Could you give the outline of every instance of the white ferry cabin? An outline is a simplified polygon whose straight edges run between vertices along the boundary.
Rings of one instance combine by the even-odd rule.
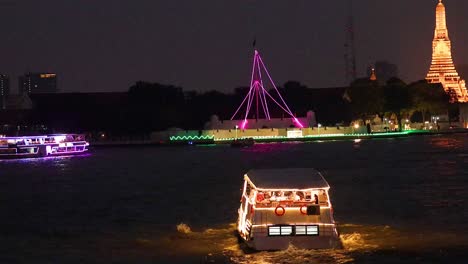
[[[320,173],[314,169],[297,168],[297,169],[252,170],[244,175],[244,182],[240,208],[238,210],[238,218],[237,229],[242,240],[250,247],[257,250],[280,250],[285,249],[292,245],[298,248],[309,249],[338,248],[342,246],[333,216],[333,210],[329,195],[330,186]]]

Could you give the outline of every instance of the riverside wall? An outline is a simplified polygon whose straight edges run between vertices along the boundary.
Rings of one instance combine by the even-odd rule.
[[[295,128],[275,128],[243,129],[223,129],[201,130],[173,130],[154,132],[151,135],[151,141],[156,142],[168,142],[172,136],[179,137],[189,137],[212,136],[216,140],[225,140],[237,138],[247,138],[251,137],[255,138],[262,137],[288,137],[288,133],[291,134],[297,133],[296,136],[312,136],[327,135],[329,136],[347,134],[367,134],[367,129],[364,125],[357,128],[348,126],[346,127],[339,126],[341,127],[333,127]],[[407,124],[404,129],[412,129],[439,132],[450,131],[450,123],[446,122],[439,122],[438,124],[428,123],[415,123]],[[371,128],[373,133],[382,133],[396,131],[397,129],[394,124],[384,124],[380,125],[373,125]]]
[[[214,136],[215,139],[230,139],[247,137],[273,137],[277,136],[282,137],[287,137],[289,133],[302,133],[302,136],[322,135],[361,133],[366,133],[366,127],[361,127],[357,129],[350,127],[322,127],[316,128],[304,128],[300,129],[296,128],[284,128],[246,129],[228,129],[206,130],[179,130],[156,132],[152,133],[151,138],[152,141],[168,141],[171,136],[187,137],[202,136]]]

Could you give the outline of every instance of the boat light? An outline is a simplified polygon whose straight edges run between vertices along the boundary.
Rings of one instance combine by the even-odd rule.
[[[327,226],[335,226],[335,224],[333,223],[296,223],[296,225],[301,225],[299,226],[307,225],[305,226],[310,225]],[[258,224],[256,225],[252,225],[253,229],[255,227],[267,227],[277,225],[275,224]]]

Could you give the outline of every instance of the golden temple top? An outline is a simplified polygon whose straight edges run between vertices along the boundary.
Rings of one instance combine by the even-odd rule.
[[[447,39],[448,41],[448,33],[446,21],[446,12],[445,7],[441,0],[439,0],[439,3],[437,4],[436,11],[436,23],[435,38],[438,39]]]

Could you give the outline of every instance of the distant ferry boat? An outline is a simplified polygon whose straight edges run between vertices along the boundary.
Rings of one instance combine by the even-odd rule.
[[[342,246],[333,216],[332,206],[328,192],[330,187],[326,181],[319,172],[313,169],[279,169],[275,170],[252,170],[244,175],[244,182],[240,208],[238,210],[237,230],[242,240],[250,247],[256,250],[282,250],[287,249],[289,245],[304,249],[342,248]]]
[[[58,135],[25,136],[19,137],[0,137],[0,159],[13,158],[29,158],[53,156],[68,155],[79,154],[87,151],[89,144],[85,139],[84,135],[74,134],[60,134]]]

